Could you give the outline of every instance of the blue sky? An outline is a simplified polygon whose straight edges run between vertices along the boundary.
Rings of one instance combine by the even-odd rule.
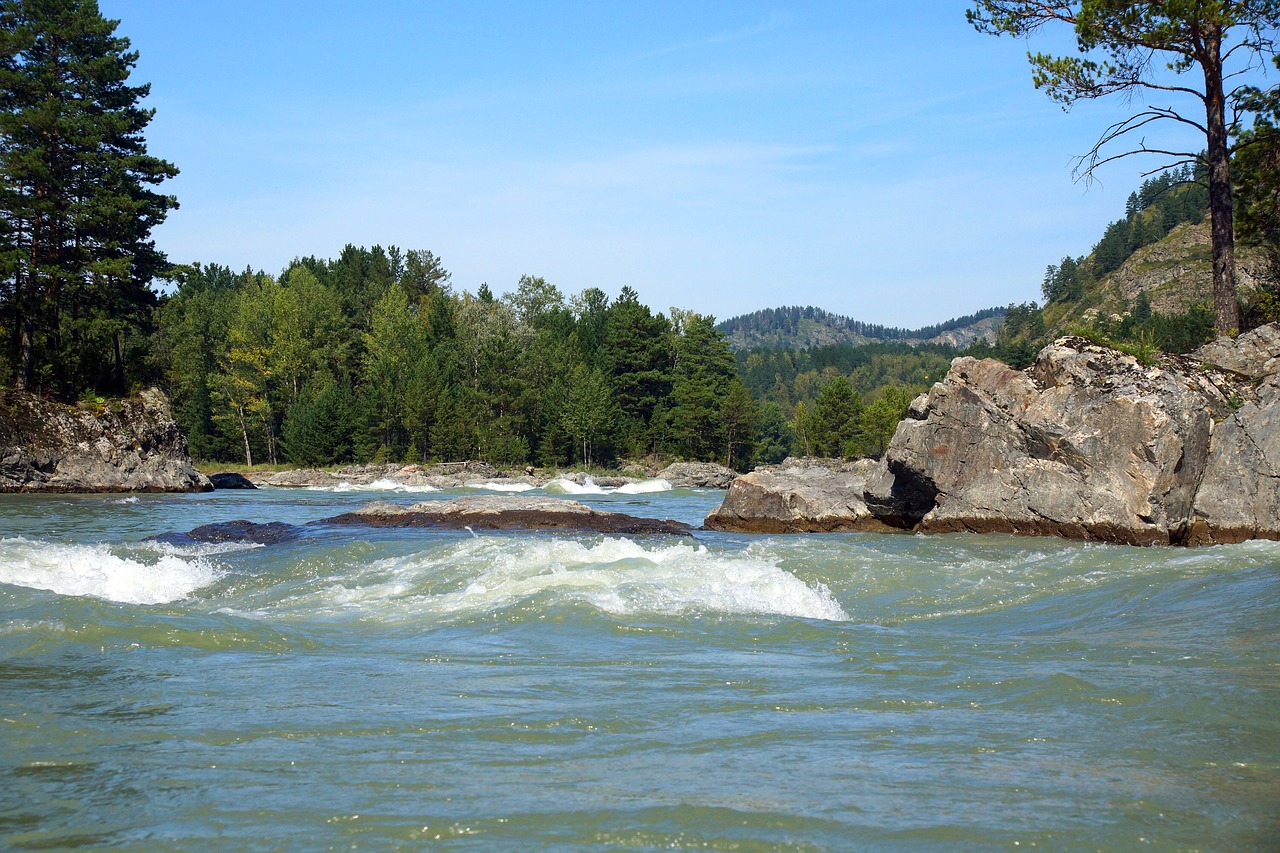
[[[918,327],[986,307],[1036,299],[1046,264],[1087,252],[1155,161],[1132,159],[1107,168],[1090,188],[1072,181],[1072,164],[1106,126],[1132,109],[1118,101],[1082,104],[1068,114],[1031,86],[1025,42],[980,35],[965,23],[963,2],[649,2],[642,4],[400,1],[326,2],[99,0],[141,54],[134,80],[151,82],[149,151],[174,162],[183,173],[165,186],[182,204],[154,234],[171,259],[280,271],[296,256],[336,257],[345,243],[431,250],[441,257],[458,290],[510,291],[523,273],[543,276],[569,295],[594,285],[613,295],[628,284],[657,311],[676,306],[722,317],[785,304],[811,304],[873,323]],[[1061,31],[1034,39],[1031,49],[1054,50],[1070,44]]]

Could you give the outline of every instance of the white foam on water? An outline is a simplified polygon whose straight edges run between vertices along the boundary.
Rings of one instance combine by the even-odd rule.
[[[471,483],[465,484],[465,488],[493,491],[502,492],[526,492],[538,488],[532,484],[521,482],[484,482],[482,483]]]
[[[0,539],[0,583],[47,590],[63,595],[90,596],[127,604],[159,604],[187,598],[192,592],[219,579],[219,572],[202,557],[184,557],[173,554],[162,554],[153,562],[119,556],[106,545],[73,545],[49,543],[19,537]]]
[[[264,548],[264,544],[246,541],[198,542],[179,544],[154,540],[142,541],[129,546],[136,549],[145,549],[163,555],[186,557],[201,557]]]
[[[554,494],[577,495],[601,495],[606,494],[608,490],[596,484],[592,477],[586,476],[582,485],[565,478],[555,478],[543,486],[544,491]]]
[[[480,615],[497,612],[524,601],[537,600],[540,604],[585,603],[613,615],[661,614],[682,615],[705,613],[784,616],[837,621],[848,621],[849,616],[823,584],[808,584],[771,562],[739,553],[721,554],[690,543],[656,544],[611,537],[589,543],[550,537],[527,538],[488,536],[451,542],[448,547],[403,558],[377,561],[364,567],[363,577],[330,578],[335,582],[291,602],[290,608],[351,613],[363,617],[419,620],[436,616]]]
[[[337,493],[378,491],[390,491],[404,493],[423,493],[440,491],[440,489],[427,484],[406,484],[387,478],[382,478],[366,484],[353,484],[347,481],[343,481],[333,486],[310,486],[305,488],[310,491],[315,491]]]
[[[664,479],[649,479],[626,484],[615,488],[599,486],[591,476],[586,476],[582,485],[565,478],[557,478],[550,481],[543,487],[544,491],[555,494],[578,495],[637,494],[649,494],[673,490],[672,484]]]
[[[622,485],[616,489],[616,493],[621,494],[645,494],[662,492],[672,490],[673,486],[669,481],[659,478],[654,479],[649,479]]]

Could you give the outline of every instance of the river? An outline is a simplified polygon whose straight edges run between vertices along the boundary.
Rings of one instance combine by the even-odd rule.
[[[407,502],[474,491],[273,489],[196,495],[0,496],[0,848],[370,849],[374,848],[824,850],[1132,849],[1275,850],[1280,836],[1280,543],[1260,542],[1206,549],[1146,549],[1013,537],[874,535],[620,537],[536,533],[490,534],[313,526],[297,541],[271,546],[158,544],[144,537],[234,518],[307,524],[377,499]],[[589,489],[574,497],[601,508],[695,523],[724,496],[720,491]]]

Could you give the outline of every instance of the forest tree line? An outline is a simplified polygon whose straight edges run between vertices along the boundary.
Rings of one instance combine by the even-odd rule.
[[[325,465],[347,462],[481,459],[502,465],[595,465],[648,456],[714,461],[742,468],[799,452],[849,456],[881,452],[912,396],[906,389],[879,390],[865,405],[850,381],[865,385],[853,360],[837,365],[803,351],[788,356],[805,371],[785,373],[792,392],[754,395],[740,373],[759,378],[752,356],[739,363],[711,317],[688,311],[653,312],[627,287],[614,300],[595,287],[568,298],[544,278],[523,276],[512,291],[497,296],[484,284],[474,293],[455,291],[441,262],[432,252],[347,246],[336,260],[299,258],[278,276],[211,265],[180,268],[175,289],[157,309],[152,362],[173,397],[174,412],[197,459]],[[903,376],[900,368],[881,377],[893,381]]]

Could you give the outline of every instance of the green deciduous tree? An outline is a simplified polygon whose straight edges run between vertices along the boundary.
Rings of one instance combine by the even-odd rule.
[[[868,451],[878,457],[883,455],[900,422],[904,418],[912,400],[912,394],[908,389],[897,386],[887,386],[879,391],[863,410],[861,418],[860,429]]]
[[[1129,98],[1145,94],[1167,100],[1167,105],[1148,105],[1108,128],[1081,161],[1082,175],[1089,176],[1100,165],[1134,154],[1151,153],[1188,163],[1202,157],[1207,168],[1213,252],[1214,300],[1219,334],[1235,334],[1239,325],[1235,268],[1232,183],[1230,176],[1230,137],[1236,131],[1254,90],[1237,79],[1242,70],[1274,53],[1272,34],[1280,22],[1280,1],[1264,0],[978,0],[966,16],[980,32],[1026,36],[1045,25],[1066,24],[1074,29],[1080,54],[1060,57],[1042,53],[1030,54],[1034,84],[1064,105],[1114,94]],[[1135,146],[1113,153],[1113,143],[1121,145],[1152,124],[1168,120],[1193,128],[1204,137],[1204,153],[1148,145],[1144,136]]]
[[[594,447],[603,439],[610,426],[616,421],[617,407],[613,401],[609,386],[601,371],[579,364],[572,370],[560,414],[561,426],[571,439],[581,462],[587,465],[592,465]]]
[[[114,35],[117,22],[103,18],[94,0],[0,0],[0,311],[8,331],[13,386],[24,389],[36,378],[62,393],[74,393],[87,384],[120,386],[125,382],[125,335],[145,322],[156,299],[148,285],[168,264],[150,239],[150,232],[177,203],[174,198],[150,189],[178,173],[174,165],[147,154],[143,133],[153,113],[139,106],[150,86],[127,84],[138,57],[125,38]]]

